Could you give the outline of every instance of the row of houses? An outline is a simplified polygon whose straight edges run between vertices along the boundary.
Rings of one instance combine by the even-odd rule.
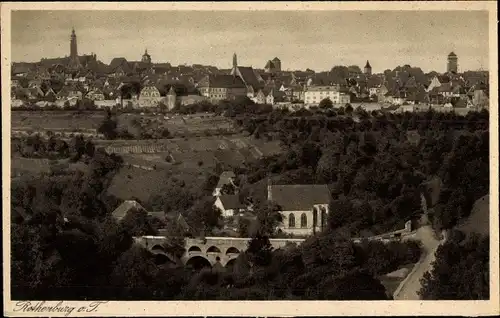
[[[44,60],[35,70],[23,64],[13,67],[12,84],[12,99],[36,101],[41,100],[72,100],[85,98],[96,101],[108,101],[103,104],[131,104],[135,107],[156,107],[163,103],[169,110],[176,106],[205,100],[216,103],[225,100],[246,96],[258,104],[269,104],[274,105],[286,102],[300,102],[309,105],[317,105],[325,98],[329,98],[335,104],[343,105],[355,101],[387,103],[396,105],[428,103],[433,104],[447,104],[454,98],[459,98],[467,104],[483,103],[488,96],[488,86],[484,76],[475,79],[476,74],[436,74],[427,80],[419,73],[410,67],[397,68],[396,72],[379,74],[349,72],[349,78],[338,77],[334,71],[316,73],[310,70],[304,71],[281,71],[280,59],[275,59],[263,70],[257,70],[250,66],[239,66],[235,54],[232,68],[225,70],[200,65],[174,67],[169,64],[155,64],[151,62],[151,57],[146,51],[141,61],[128,61],[123,58],[114,58],[108,66],[96,60],[95,55],[82,59],[81,68],[69,73],[63,62]]]

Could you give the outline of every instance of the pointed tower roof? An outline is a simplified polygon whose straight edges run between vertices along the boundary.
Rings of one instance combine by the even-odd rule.
[[[449,53],[448,57],[456,57],[457,55],[452,51],[453,52]]]
[[[371,66],[368,60],[367,61],[365,67],[366,68],[371,68]]]
[[[175,91],[173,86],[171,86],[167,94],[168,95],[176,95]]]

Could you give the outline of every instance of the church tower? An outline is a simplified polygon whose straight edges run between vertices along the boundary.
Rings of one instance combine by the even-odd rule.
[[[150,64],[152,60],[151,61],[151,57],[148,53],[146,48],[145,51],[145,52],[142,57],[142,62],[145,63]]]
[[[70,43],[70,56],[73,60],[74,59],[78,56],[77,49],[77,37],[74,29],[73,27],[72,31]]]
[[[370,76],[372,73],[372,68],[368,60],[367,60],[366,64],[364,68],[364,74]]]
[[[452,52],[448,55],[447,62],[448,60],[447,67],[447,72],[450,73],[458,73],[458,59],[457,55],[453,52]]]
[[[72,30],[70,42],[70,55],[69,66],[72,68],[78,68],[80,65],[80,61],[78,56],[77,47],[77,37],[74,28]]]

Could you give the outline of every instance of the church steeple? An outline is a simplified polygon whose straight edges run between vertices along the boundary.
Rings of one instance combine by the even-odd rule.
[[[237,66],[237,56],[235,52],[233,55],[233,68],[236,68]]]

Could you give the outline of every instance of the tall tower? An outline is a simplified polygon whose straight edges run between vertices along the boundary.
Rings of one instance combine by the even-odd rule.
[[[70,56],[72,60],[76,59],[78,55],[77,50],[77,37],[74,29],[73,27],[72,31],[70,43]]]
[[[142,62],[150,64],[152,60],[151,61],[151,57],[148,53],[146,48],[145,51],[145,52],[142,57]]]
[[[370,75],[372,74],[372,68],[368,60],[367,60],[366,64],[364,68],[364,74],[369,76]]]
[[[447,67],[447,72],[450,73],[458,73],[458,59],[457,55],[453,52],[452,52],[448,55],[447,62],[448,60]]]
[[[237,66],[237,56],[235,52],[233,55],[233,68],[236,68]]]
[[[79,56],[78,58],[77,45],[77,39],[76,34],[74,28],[72,30],[70,44],[70,55],[69,62],[68,66],[71,68],[76,69],[80,67],[81,66]]]

